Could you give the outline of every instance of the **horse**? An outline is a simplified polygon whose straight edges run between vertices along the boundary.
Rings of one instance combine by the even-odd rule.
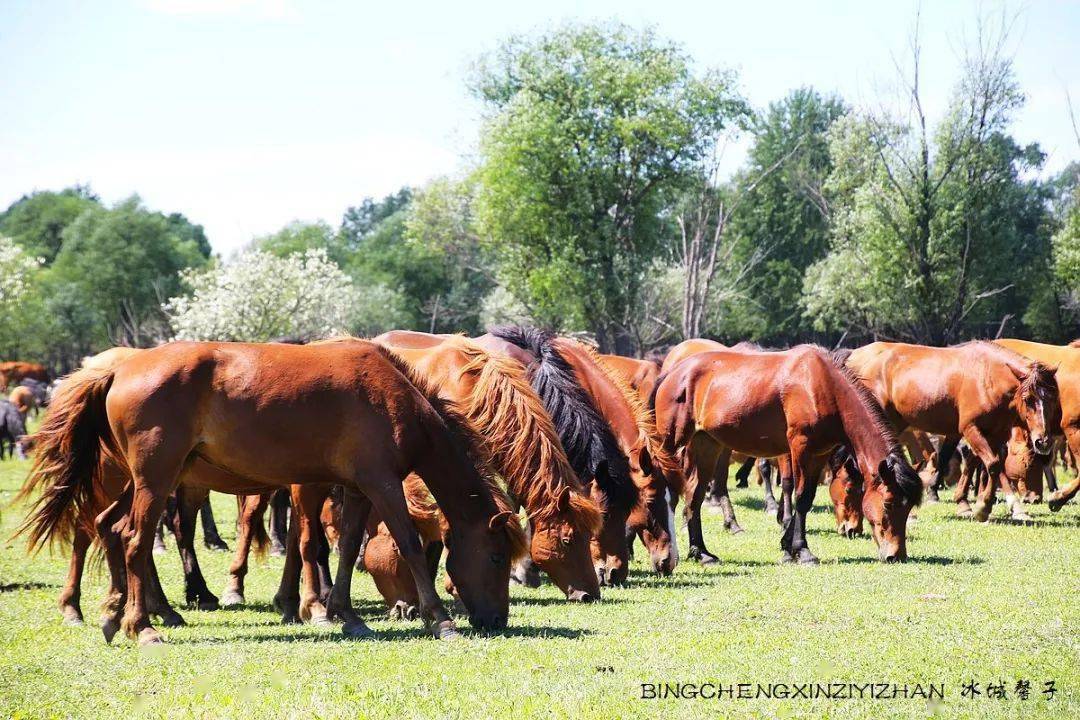
[[[15,406],[17,410],[23,418],[25,420],[31,410],[37,411],[37,400],[30,388],[20,385],[14,388],[8,397],[8,401]]]
[[[806,515],[812,505],[817,481],[828,455],[841,445],[851,448],[864,479],[863,510],[871,525],[880,560],[887,562],[906,560],[906,521],[911,509],[921,502],[922,483],[907,461],[874,399],[823,349],[813,346],[800,346],[786,351],[762,352],[711,351],[687,357],[659,379],[650,402],[668,452],[683,452],[689,470],[686,514],[691,533],[691,554],[701,557],[707,554],[700,528],[700,505],[705,492],[704,479],[709,477],[720,455],[736,451],[756,457],[789,457],[795,501],[791,509],[791,493],[785,488],[784,529],[781,541],[782,562],[817,563],[806,542]]]
[[[506,481],[511,497],[525,507],[531,533],[530,554],[533,560],[572,601],[599,600],[600,590],[590,559],[590,539],[601,527],[601,511],[570,465],[551,420],[526,377],[524,368],[511,358],[490,354],[477,344],[461,336],[450,336],[424,349],[398,348],[379,336],[373,340],[386,345],[465,413],[487,444],[496,471]]]
[[[149,620],[143,593],[154,528],[169,495],[188,466],[199,458],[239,478],[255,477],[262,486],[320,483],[348,483],[376,504],[394,535],[417,582],[422,615],[435,637],[446,638],[458,635],[428,576],[420,543],[408,514],[400,482],[413,468],[424,478],[450,522],[452,542],[447,560],[475,628],[504,628],[508,612],[507,584],[512,553],[523,544],[520,527],[474,452],[477,442],[465,420],[451,408],[415,385],[377,344],[365,343],[310,346],[175,342],[134,355],[110,370],[81,369],[64,381],[36,438],[38,452],[21,496],[43,491],[21,529],[34,549],[53,536],[69,534],[83,505],[91,496],[103,452],[123,461],[132,477],[119,498],[98,519],[115,583],[120,557],[108,551],[111,540],[125,539],[126,596],[109,597],[104,633],[108,642],[119,629],[142,645],[164,642]],[[215,489],[235,492],[238,488],[230,482]]]
[[[33,379],[47,384],[51,382],[51,376],[43,364],[18,361],[9,361],[0,363],[0,378],[4,378],[3,389],[10,383],[18,384],[24,379]]]
[[[9,457],[24,458],[33,440],[27,438],[27,432],[25,422],[25,416],[15,404],[6,400],[0,400],[0,460],[4,460],[5,448]]]
[[[646,403],[660,371],[661,364],[657,360],[632,358],[611,354],[599,354],[600,358],[605,364],[621,374],[628,384],[638,395],[642,401]]]
[[[1058,397],[1061,415],[1059,426],[1066,445],[1073,458],[1080,458],[1080,340],[1076,340],[1064,347],[1012,339],[999,339],[996,343],[1027,358],[1055,369],[1058,391]],[[1055,513],[1080,491],[1080,473],[1071,484],[1060,489],[1051,488],[1052,492],[1048,498],[1048,506]]]
[[[1007,494],[1006,501],[1015,519],[1028,519],[1010,478],[1004,475],[1003,451],[1013,426],[1026,428],[1036,453],[1049,453],[1051,419],[1058,406],[1058,387],[1053,370],[1036,361],[1030,361],[1005,348],[980,340],[951,347],[935,348],[901,343],[876,342],[853,351],[846,363],[883,408],[894,429],[909,427],[944,436],[939,453],[939,476],[947,447],[953,448],[962,436],[986,467],[992,481],[979,496],[973,511],[961,495],[957,513],[985,522],[990,516],[999,477]]]
[[[613,370],[602,368],[582,345],[535,328],[508,326],[494,328],[476,341],[493,352],[507,353],[530,366],[532,383],[556,425],[563,446],[578,476],[593,483],[593,489],[604,510],[603,526],[593,545],[593,560],[602,584],[622,584],[628,575],[629,545],[626,535],[628,522],[645,523],[641,536],[650,553],[654,571],[664,575],[673,571],[677,560],[673,513],[666,493],[672,479],[665,474],[665,455],[653,435],[643,404],[637,412],[631,400],[636,397]]]

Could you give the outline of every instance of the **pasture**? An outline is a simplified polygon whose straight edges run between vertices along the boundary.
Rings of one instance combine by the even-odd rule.
[[[23,509],[9,504],[27,472],[27,461],[0,463],[3,543],[0,547],[0,717],[417,717],[885,717],[1080,717],[1080,618],[1071,603],[1080,588],[1080,550],[1074,542],[1080,517],[1075,503],[1052,515],[1044,505],[1032,506],[1033,527],[1004,522],[1001,504],[987,526],[953,518],[951,502],[925,506],[911,529],[908,564],[888,566],[877,562],[871,539],[845,540],[836,534],[824,487],[809,520],[809,543],[822,562],[820,567],[780,566],[777,523],[762,513],[758,487],[733,492],[744,535],[727,536],[717,511],[705,510],[705,539],[724,562],[706,569],[684,560],[670,579],[648,574],[640,552],[626,588],[605,589],[601,605],[568,604],[551,584],[536,590],[513,587],[509,631],[490,637],[474,634],[463,622],[464,640],[443,644],[428,638],[419,624],[388,621],[369,577],[359,573],[352,588],[358,608],[378,634],[375,641],[344,641],[335,629],[281,625],[270,604],[283,562],[276,557],[256,562],[248,578],[247,609],[204,612],[179,608],[189,625],[163,631],[169,644],[141,651],[128,641],[106,646],[94,620],[104,581],[103,569],[92,571],[84,583],[83,607],[89,623],[81,629],[61,626],[55,600],[66,573],[66,558],[45,552],[28,560],[21,540],[9,540]],[[641,699],[643,683],[847,683],[944,684],[944,700]],[[183,598],[180,568],[171,536],[168,554],[157,559],[169,598]],[[220,593],[230,556],[200,549],[200,560],[214,591]],[[213,495],[222,536],[234,542],[235,504],[230,496]],[[987,684],[1004,683],[1007,698],[987,698]],[[1032,693],[1023,701],[1015,691],[1017,680],[1029,680]],[[1054,680],[1057,694],[1049,701],[1042,692],[1045,680]],[[979,697],[962,697],[963,685],[978,682]]]

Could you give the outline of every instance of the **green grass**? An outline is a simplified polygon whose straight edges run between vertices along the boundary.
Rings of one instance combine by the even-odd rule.
[[[425,636],[419,624],[386,621],[369,577],[358,575],[353,598],[380,638],[359,643],[309,626],[281,626],[269,605],[282,565],[278,558],[254,564],[248,583],[249,610],[206,612],[180,609],[189,626],[163,630],[169,645],[144,651],[125,641],[106,646],[94,620],[105,578],[98,572],[84,582],[85,628],[61,626],[55,600],[66,573],[65,557],[25,557],[22,542],[6,540],[23,513],[9,504],[26,471],[26,462],[0,463],[3,541],[0,556],[0,716],[155,717],[564,717],[927,717],[1080,717],[1080,623],[1074,602],[1080,587],[1079,513],[1075,504],[1052,516],[1044,505],[1033,507],[1034,526],[955,521],[951,502],[923,508],[908,547],[913,560],[902,567],[878,564],[870,540],[837,537],[823,491],[809,521],[811,546],[823,561],[819,568],[780,566],[776,523],[761,512],[757,489],[735,492],[738,515],[747,532],[737,537],[726,536],[717,515],[707,510],[706,540],[724,562],[707,570],[685,562],[670,579],[652,577],[638,561],[627,588],[607,590],[600,606],[570,606],[550,585],[537,590],[512,588],[511,628],[505,635],[439,643]],[[641,700],[641,682],[834,682],[945,683],[944,704],[915,700]],[[1009,699],[961,698],[962,683],[972,679],[980,683],[1006,681]],[[158,561],[171,598],[182,598],[181,574],[170,536],[169,553]],[[215,592],[223,586],[229,557],[203,550],[200,560]],[[235,502],[215,494],[215,508],[223,535],[231,542]],[[1026,677],[1036,691],[1025,703],[1014,696],[1013,684]],[[1049,703],[1037,692],[1047,679],[1055,679],[1059,694]]]

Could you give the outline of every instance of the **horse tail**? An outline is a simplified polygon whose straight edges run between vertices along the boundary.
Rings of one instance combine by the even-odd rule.
[[[85,507],[94,502],[94,489],[102,471],[102,448],[116,454],[105,405],[106,397],[113,381],[114,371],[109,370],[80,370],[68,377],[56,393],[42,426],[31,438],[36,450],[33,466],[15,501],[24,500],[40,489],[42,494],[34,503],[27,517],[15,535],[27,534],[30,551],[37,551],[47,540],[50,544],[58,539],[69,543]]]
[[[255,518],[251,518],[250,531],[251,548],[257,558],[262,559],[267,555],[271,542],[264,520],[265,509]],[[242,516],[246,502],[262,503],[262,495],[237,495],[238,516]],[[270,504],[267,500],[266,507]]]

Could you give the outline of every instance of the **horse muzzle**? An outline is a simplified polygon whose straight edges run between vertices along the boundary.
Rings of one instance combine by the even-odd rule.
[[[508,621],[507,615],[503,613],[487,613],[485,614],[470,614],[469,619],[470,625],[477,630],[486,631],[499,631],[505,629]]]
[[[1032,443],[1033,448],[1036,453],[1044,456],[1049,455],[1052,449],[1052,443],[1049,437],[1045,436],[1037,438],[1033,438]]]

